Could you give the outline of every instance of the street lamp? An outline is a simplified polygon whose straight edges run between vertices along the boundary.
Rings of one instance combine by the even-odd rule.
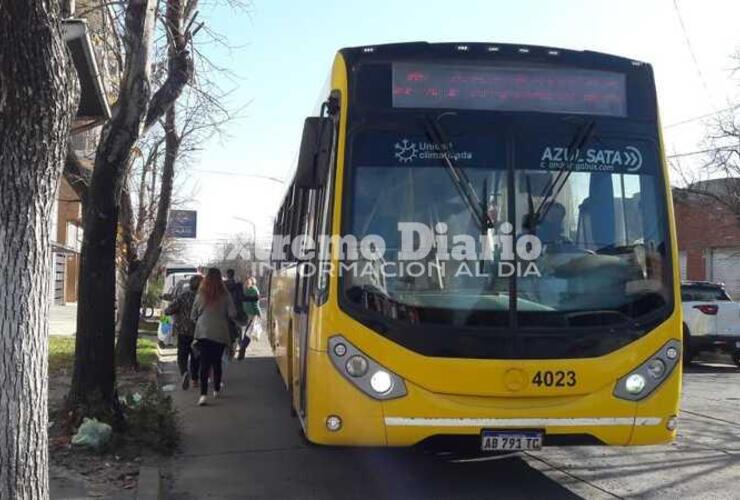
[[[252,229],[252,239],[254,247],[256,248],[256,225],[252,220],[242,217],[237,216],[233,216],[233,219],[250,224]]]

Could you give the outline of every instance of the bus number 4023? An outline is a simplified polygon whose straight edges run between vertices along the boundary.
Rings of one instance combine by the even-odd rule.
[[[532,384],[539,387],[573,387],[577,384],[576,373],[570,370],[568,371],[537,371],[532,380]]]

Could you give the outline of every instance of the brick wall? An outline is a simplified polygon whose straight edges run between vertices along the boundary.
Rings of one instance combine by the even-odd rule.
[[[687,265],[687,280],[706,280],[705,272],[704,250],[710,248],[733,247],[740,247],[740,220],[727,208],[721,204],[705,196],[674,192],[674,206],[676,221],[679,251],[686,251]]]

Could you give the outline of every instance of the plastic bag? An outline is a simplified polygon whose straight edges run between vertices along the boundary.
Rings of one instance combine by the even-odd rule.
[[[263,332],[263,329],[261,319],[259,316],[254,317],[250,326],[250,331],[249,336],[255,341],[259,341]]]
[[[160,320],[159,324],[157,337],[160,342],[165,345],[173,345],[174,343],[172,332],[172,324],[170,316],[163,316]]]
[[[111,426],[96,419],[84,418],[82,423],[79,428],[77,433],[72,437],[71,444],[84,446],[98,450],[102,448],[110,439],[112,434],[112,430]]]

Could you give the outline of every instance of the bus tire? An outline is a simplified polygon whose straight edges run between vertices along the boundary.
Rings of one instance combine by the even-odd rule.
[[[683,366],[689,366],[692,361],[695,354],[691,348],[691,335],[688,327],[684,322],[683,327]]]

